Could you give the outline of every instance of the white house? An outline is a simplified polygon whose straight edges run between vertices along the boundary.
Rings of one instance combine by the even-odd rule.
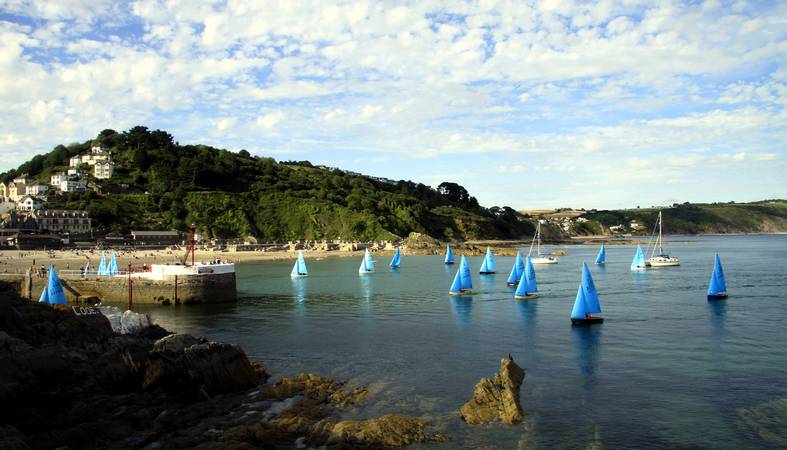
[[[79,166],[82,162],[82,155],[75,155],[69,159],[69,167],[75,167]]]
[[[13,183],[18,184],[23,184],[23,185],[27,184],[28,180],[27,174],[22,174],[22,175],[18,177],[13,180]]]
[[[62,172],[54,172],[50,177],[50,185],[59,188],[59,186],[61,182],[64,177],[64,173]]]
[[[65,179],[61,181],[60,188],[61,192],[80,192],[85,191],[85,184],[80,180],[73,180]]]
[[[8,196],[8,188],[5,184],[0,182],[0,199],[3,199],[1,201],[5,201],[5,200]]]
[[[47,195],[49,188],[49,186],[42,184],[36,184],[32,185],[27,185],[25,191],[26,195],[34,196],[38,196]]]
[[[34,211],[43,208],[44,202],[37,198],[30,195],[24,195],[17,204],[17,209],[24,211]]]
[[[108,179],[112,177],[113,173],[113,163],[110,161],[98,161],[94,166],[94,176],[98,179]]]

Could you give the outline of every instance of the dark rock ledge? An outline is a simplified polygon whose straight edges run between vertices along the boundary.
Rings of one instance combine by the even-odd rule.
[[[239,347],[184,335],[174,335],[156,325],[132,336],[115,334],[104,315],[75,315],[69,307],[46,306],[20,299],[14,292],[0,292],[0,450],[35,448],[91,448],[102,449],[127,448],[164,449],[187,448],[255,448],[278,449],[320,447],[328,449],[350,449],[393,448],[417,442],[442,441],[447,437],[426,432],[427,423],[416,418],[393,414],[369,420],[340,421],[341,409],[366,400],[366,387],[350,389],[342,382],[309,373],[267,384],[269,376],[262,366],[250,361]]]

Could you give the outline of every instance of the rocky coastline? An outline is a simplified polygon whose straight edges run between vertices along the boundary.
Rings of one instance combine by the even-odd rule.
[[[103,449],[126,448],[161,449],[188,448],[216,449],[269,448],[384,449],[404,446],[415,442],[446,441],[447,437],[430,431],[428,423],[418,418],[395,414],[363,420],[341,420],[342,409],[367,399],[366,387],[348,388],[344,382],[308,373],[270,383],[270,376],[263,365],[249,360],[240,347],[181,334],[174,334],[155,325],[133,334],[116,334],[103,314],[75,314],[70,306],[46,306],[23,299],[7,285],[0,285],[0,449],[87,448]]]

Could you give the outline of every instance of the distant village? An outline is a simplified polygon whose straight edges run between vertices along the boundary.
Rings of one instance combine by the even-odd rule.
[[[109,150],[101,144],[94,144],[88,152],[70,158],[68,171],[52,173],[47,184],[31,179],[25,173],[6,184],[0,183],[0,246],[7,245],[27,247],[35,241],[55,247],[64,236],[80,239],[90,237],[92,230],[91,220],[88,212],[83,210],[71,210],[53,209],[46,207],[50,198],[64,193],[83,192],[87,190],[91,176],[96,179],[108,179],[113,176],[114,166]]]

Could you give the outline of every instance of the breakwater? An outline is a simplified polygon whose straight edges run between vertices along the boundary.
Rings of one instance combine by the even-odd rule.
[[[131,297],[133,303],[152,304],[186,304],[235,302],[237,298],[235,272],[231,273],[167,276],[160,280],[135,277],[131,279]],[[88,277],[64,275],[60,277],[67,300],[74,303],[101,301],[107,303],[127,303],[129,298],[129,278],[124,276],[106,277]],[[37,299],[47,282],[47,278],[25,275],[1,275],[0,279],[13,285],[22,297],[34,300]]]

